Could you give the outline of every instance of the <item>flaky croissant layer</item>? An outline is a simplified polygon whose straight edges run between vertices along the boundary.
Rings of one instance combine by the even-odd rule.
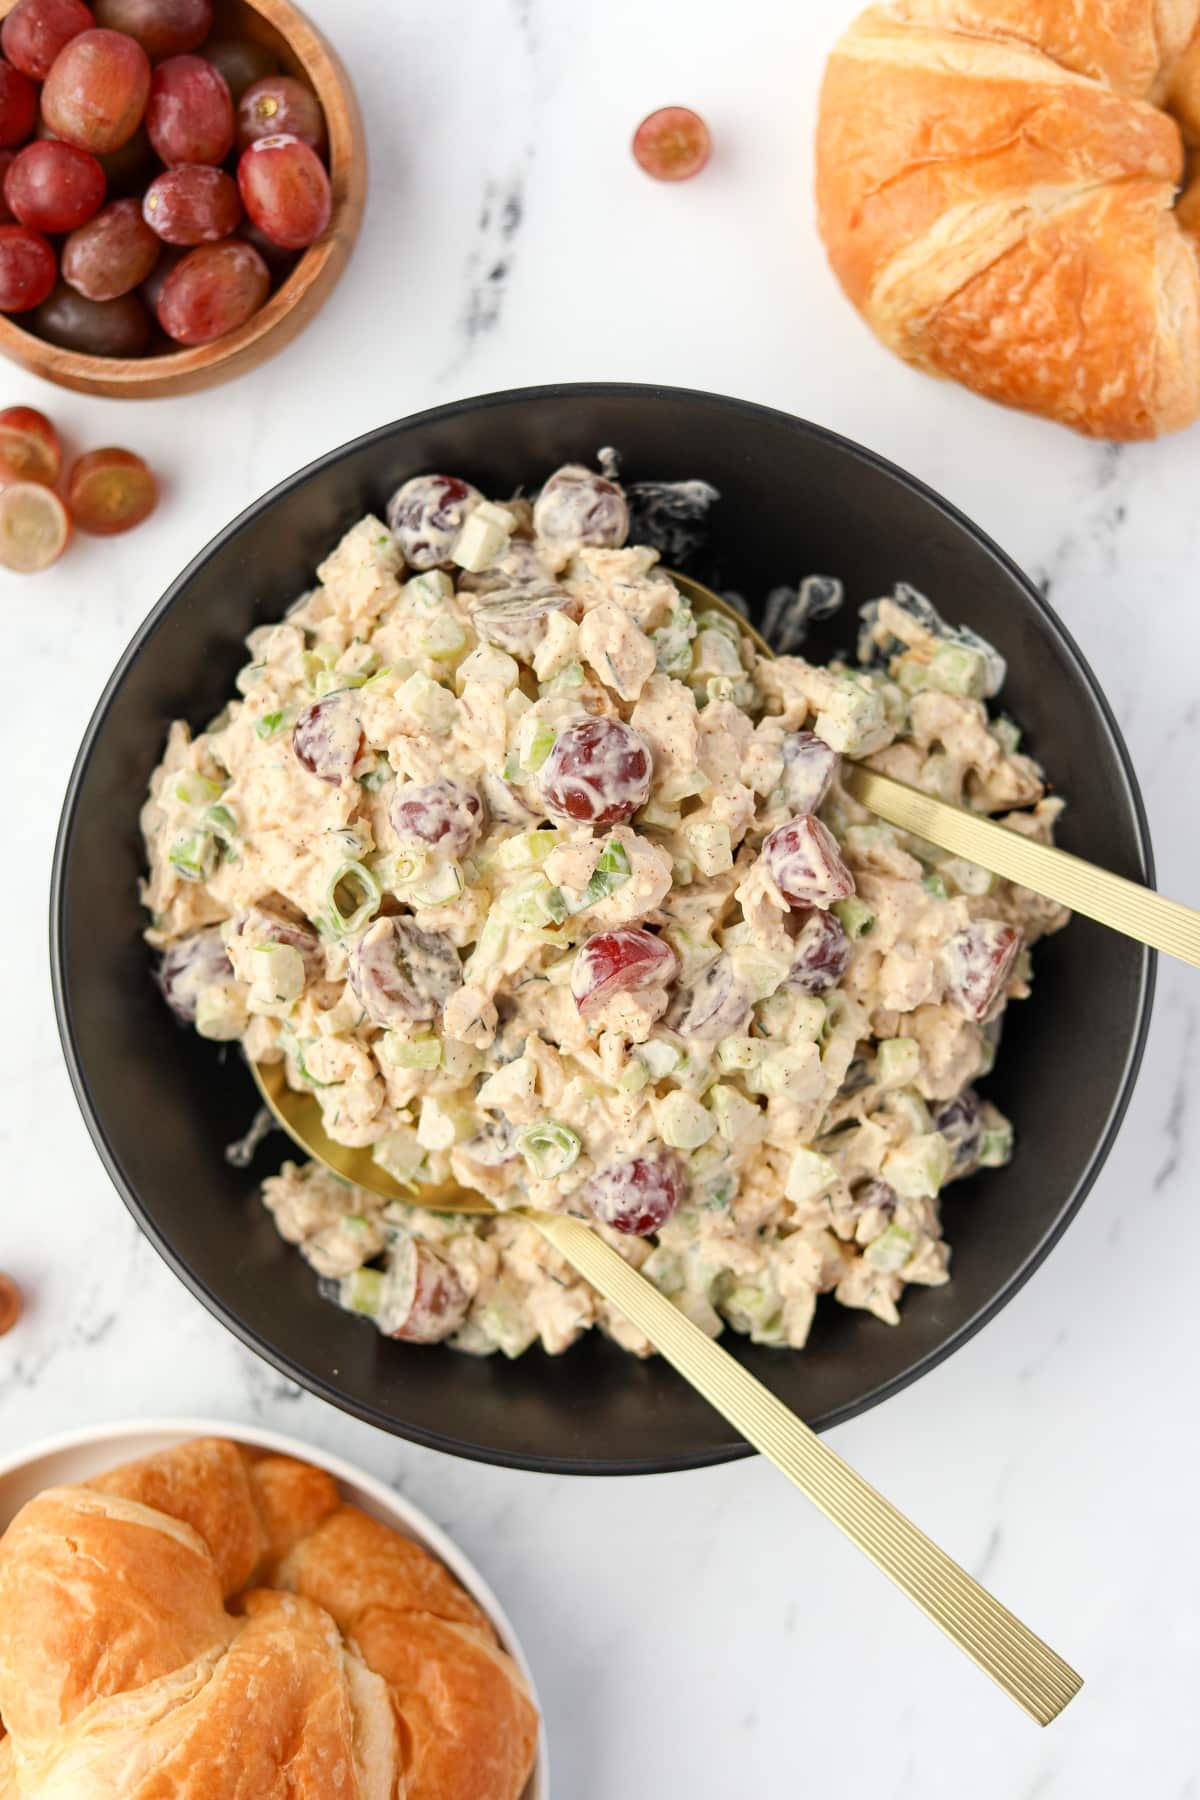
[[[1200,0],[940,0],[899,0],[862,13],[835,48],[825,71],[817,135],[817,200],[821,235],[842,286],[881,340],[918,369],[957,380],[980,394],[1109,439],[1147,438],[1188,425],[1200,414],[1200,267],[1193,227],[1200,224],[1200,184],[1180,193],[1186,149],[1200,143]]]

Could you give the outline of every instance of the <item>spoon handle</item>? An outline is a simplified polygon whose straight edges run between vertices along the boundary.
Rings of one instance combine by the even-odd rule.
[[[865,766],[843,763],[843,783],[854,798],[888,822],[1022,886],[1058,902],[1122,934],[1200,969],[1200,912],[1055,847],[1049,847],[978,814],[934,798]]]
[[[1078,1692],[1082,1678],[867,1483],[732,1356],[713,1341],[589,1227],[570,1217],[532,1212],[526,1215],[566,1260],[648,1337],[660,1354],[752,1444],[767,1457],[861,1550],[1040,1725],[1050,1723]]]

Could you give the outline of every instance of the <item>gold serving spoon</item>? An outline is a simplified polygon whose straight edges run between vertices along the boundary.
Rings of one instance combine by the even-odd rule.
[[[880,818],[990,872],[1055,901],[1130,938],[1200,969],[1200,912],[1053,846],[1044,845],[970,810],[939,800],[895,779],[843,757],[841,781],[850,794]],[[672,582],[696,605],[719,611],[733,620],[763,655],[775,654],[754,627],[719,595],[693,579],[670,571]]]

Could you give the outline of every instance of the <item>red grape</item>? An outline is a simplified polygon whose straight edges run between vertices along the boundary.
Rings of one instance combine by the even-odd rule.
[[[15,1281],[7,1274],[0,1271],[0,1336],[4,1336],[16,1326],[20,1319],[23,1309],[23,1301],[20,1289]]]
[[[15,406],[0,411],[0,479],[36,481],[52,487],[57,481],[61,466],[61,444],[55,427],[45,415],[31,407]]]
[[[410,568],[420,571],[446,565],[465,518],[482,499],[480,492],[465,481],[444,475],[430,474],[417,476],[404,483],[392,496],[387,506],[387,522],[396,539],[405,562]]]
[[[464,1322],[470,1299],[454,1268],[429,1245],[405,1236],[395,1241],[383,1287],[377,1321],[380,1330],[387,1336],[409,1343],[434,1344],[447,1338]]]
[[[145,222],[139,202],[131,197],[112,203],[69,236],[62,249],[61,266],[63,278],[81,295],[96,302],[117,298],[141,285],[152,273],[162,252],[162,242]]]
[[[727,954],[722,954],[706,965],[695,977],[690,987],[681,992],[668,1020],[681,1036],[696,1038],[708,1042],[743,1033],[750,1019],[753,1001],[749,989],[735,977],[732,961]]]
[[[375,920],[350,953],[348,972],[351,986],[373,1023],[386,1027],[405,1021],[433,1021],[462,981],[462,966],[457,949],[446,935],[420,929],[409,916],[390,916]]]
[[[158,496],[157,484],[142,457],[123,449],[111,447],[92,451],[79,458],[72,468],[67,486],[67,504],[78,528],[95,535],[113,535],[138,525],[154,510]]]
[[[56,561],[66,547],[71,531],[71,522],[63,502],[51,488],[35,482],[14,482],[0,488],[0,565],[20,573],[40,572]]]
[[[673,106],[660,109],[646,117],[638,127],[633,140],[633,153],[641,168],[656,179],[667,181],[685,180],[699,173],[708,162],[711,150],[711,139],[707,124],[694,112],[684,107]]]
[[[83,0],[19,0],[0,28],[0,49],[11,64],[35,81],[43,81],[60,51],[72,38],[93,25],[93,17]]]
[[[762,845],[762,856],[768,872],[782,896],[793,906],[827,909],[837,900],[851,896],[855,891],[853,877],[843,861],[835,838],[819,820],[810,815],[793,819],[770,834]]]
[[[5,175],[5,200],[20,222],[44,233],[71,232],[94,216],[105,199],[105,177],[97,158],[89,152],[62,141],[32,142],[18,153]]]
[[[148,56],[154,60],[193,50],[202,43],[212,26],[212,0],[93,0],[97,23],[136,39]]]
[[[253,83],[278,70],[278,60],[266,46],[251,39],[213,39],[204,44],[204,56],[224,75],[235,106],[239,104],[244,93]]]
[[[139,197],[154,174],[158,172],[158,163],[144,125],[140,124],[130,139],[116,150],[100,156],[99,160],[104,171],[110,196],[136,193]]]
[[[16,152],[10,149],[0,149],[0,225],[16,222],[4,198],[3,191],[4,180],[8,169],[15,158]]]
[[[579,951],[572,970],[571,988],[581,1015],[596,1011],[615,995],[669,985],[678,972],[679,963],[675,952],[666,941],[639,927],[628,927],[595,934],[588,938]]]
[[[236,233],[257,251],[278,283],[294,268],[300,253],[281,248],[249,221],[244,220]]]
[[[44,122],[57,137],[101,155],[118,149],[132,138],[144,115],[150,90],[151,70],[144,50],[131,38],[113,30],[92,29],[73,37],[55,60],[42,91],[41,105]]]
[[[797,731],[786,734],[781,745],[783,765],[782,783],[787,804],[795,816],[815,813],[826,797],[840,765],[840,755],[811,731]]]
[[[946,1139],[954,1153],[953,1173],[964,1174],[975,1167],[984,1129],[981,1102],[975,1090],[968,1087],[934,1115],[934,1129]]]
[[[579,601],[554,583],[543,581],[540,585],[528,590],[500,593],[481,602],[473,611],[472,622],[477,632],[484,640],[529,662],[545,632],[549,616],[559,610],[576,619],[581,610]]]
[[[678,1160],[670,1154],[657,1155],[646,1153],[601,1171],[586,1186],[585,1197],[595,1217],[616,1230],[630,1235],[645,1236],[657,1231],[676,1210],[683,1196],[683,1176]]]
[[[296,137],[282,134],[258,139],[243,152],[238,162],[238,184],[248,216],[266,235],[283,248],[302,249],[314,242],[328,226],[332,210],[332,194],[328,174],[316,153]]]
[[[327,134],[323,110],[314,92],[302,82],[288,75],[280,74],[257,80],[246,90],[238,106],[237,125],[237,142],[239,150],[264,137],[279,134],[287,134],[298,138],[319,154],[323,154],[327,146]]]
[[[218,926],[209,926],[194,932],[170,945],[164,953],[157,972],[158,985],[169,1007],[185,1023],[194,1023],[200,991],[207,986],[233,981],[235,974]]]
[[[946,997],[970,1019],[980,1022],[987,1017],[1003,993],[1022,945],[1022,933],[1007,923],[986,920],[975,922],[952,937],[944,947],[942,957],[946,981]]]
[[[87,355],[122,358],[138,357],[146,350],[150,336],[152,322],[136,294],[127,294],[113,300],[98,302],[87,299],[63,283],[51,295],[34,314],[34,327],[40,336],[60,346]]]
[[[165,333],[185,346],[205,344],[243,326],[262,306],[269,292],[270,278],[265,264],[251,246],[237,239],[193,249],[167,276],[158,295],[157,316]]]
[[[139,294],[157,320],[160,295],[168,277],[185,257],[192,252],[161,244],[161,253],[156,266],[139,288]],[[141,213],[141,202],[137,202],[139,218]]]
[[[558,818],[605,827],[629,819],[649,798],[652,766],[649,749],[635,730],[618,719],[603,717],[585,720],[566,728],[558,735],[541,771],[540,792],[547,811]]]
[[[571,543],[618,548],[625,543],[629,521],[627,504],[621,487],[580,465],[568,464],[549,477],[535,502],[533,518],[536,535],[547,543]]]
[[[33,131],[37,112],[37,95],[34,85],[25,74],[8,62],[0,58],[0,147],[19,145],[30,137]]]
[[[354,766],[363,750],[363,734],[350,690],[341,690],[314,702],[302,711],[293,728],[292,745],[295,755],[305,769],[330,785],[339,785],[350,778]]]
[[[39,306],[53,290],[57,274],[57,264],[54,251],[48,240],[39,233],[23,225],[0,225],[0,313],[23,312]]]
[[[197,55],[180,55],[161,62],[154,71],[146,115],[146,128],[155,152],[168,167],[190,164],[220,164],[232,148],[234,136],[233,106],[226,80],[211,64]]]
[[[163,241],[179,246],[215,243],[231,234],[241,220],[242,208],[236,183],[225,171],[205,165],[182,165],[165,171],[152,181],[145,194],[142,209],[144,220]]]
[[[429,784],[398,782],[393,787],[389,805],[389,818],[399,838],[441,845],[451,856],[459,857],[468,853],[477,841],[483,823],[483,806],[477,793],[464,782],[442,779]]]
[[[851,952],[849,939],[837,918],[831,912],[814,910],[805,920],[795,940],[795,958],[788,977],[788,985],[808,994],[823,995],[838,986],[848,968]]]

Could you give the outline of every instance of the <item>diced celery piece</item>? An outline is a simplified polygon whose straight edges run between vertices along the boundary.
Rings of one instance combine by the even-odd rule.
[[[979,1166],[989,1168],[1005,1166],[1011,1159],[1014,1139],[1013,1128],[1008,1121],[1002,1119],[983,1131],[978,1156]]]
[[[733,859],[731,836],[729,826],[719,821],[685,826],[684,833],[694,864],[702,876],[714,876],[732,869]]]
[[[924,791],[951,804],[958,803],[960,787],[960,772],[952,758],[945,751],[937,751],[927,756],[922,763],[918,776],[917,785]]]
[[[727,1038],[720,1042],[717,1048],[717,1060],[721,1068],[726,1071],[745,1070],[753,1067],[761,1055],[763,1047],[762,1042],[747,1036]]]
[[[718,1302],[720,1309],[738,1331],[751,1335],[753,1342],[778,1342],[782,1338],[780,1297],[773,1284],[767,1282],[762,1286],[743,1283],[719,1293]]]
[[[250,663],[242,667],[235,677],[235,686],[238,693],[244,697],[265,680],[267,675],[266,666],[258,663]]]
[[[476,1322],[490,1342],[511,1360],[519,1357],[537,1340],[538,1332],[527,1310],[514,1295],[498,1288],[474,1316]]]
[[[432,618],[424,627],[417,639],[417,648],[421,654],[437,661],[451,660],[466,648],[468,640],[467,635],[460,623],[450,615]]]
[[[941,900],[947,899],[947,890],[945,881],[940,873],[932,872],[924,877],[922,881],[922,887],[927,894],[936,899]]]
[[[219,799],[224,790],[224,784],[192,771],[186,771],[178,776],[175,783],[175,796],[182,804],[193,807],[206,806]]]
[[[636,822],[640,828],[654,828],[667,832],[678,830],[682,823],[682,815],[679,807],[664,804],[656,797],[652,797],[638,812]]]
[[[453,902],[463,893],[465,885],[462,869],[458,863],[452,860],[433,868],[427,875],[409,886],[408,892],[413,902],[420,906],[437,906]]]
[[[875,1062],[875,1079],[878,1085],[887,1088],[912,1086],[920,1073],[921,1055],[919,1043],[914,1039],[905,1037],[880,1040],[877,1048]]]
[[[414,671],[405,682],[397,697],[401,704],[434,735],[445,735],[451,730],[457,718],[457,701],[449,690],[419,671]]]
[[[1014,754],[1019,750],[1022,737],[1021,730],[1013,720],[1006,715],[1002,715],[991,721],[990,729],[993,736],[1007,754]]]
[[[797,1042],[817,1042],[822,1038],[830,1017],[829,1005],[817,996],[800,995],[793,998],[792,1018],[786,1032],[790,1041]]]
[[[731,617],[723,612],[708,609],[695,615],[695,621],[698,632],[713,631],[722,633],[731,639],[734,644],[740,648],[742,633],[738,623]]]
[[[380,886],[373,873],[358,861],[345,861],[335,872],[326,890],[326,918],[334,935],[348,935],[361,929],[376,915],[382,898]]]
[[[539,928],[562,922],[567,915],[567,906],[561,890],[550,883],[543,873],[534,873],[506,890],[496,903],[496,910],[502,918],[528,928]]]
[[[556,735],[554,727],[542,718],[527,715],[522,722],[518,738],[519,755],[523,769],[532,775],[540,770],[552,750]]]
[[[650,1072],[643,1062],[635,1056],[628,1063],[617,1078],[617,1086],[622,1093],[631,1094],[639,1092],[648,1085],[651,1078]]]
[[[881,732],[887,722],[882,698],[878,690],[868,682],[851,675],[838,676],[836,691],[818,712],[813,727],[816,734],[833,749],[852,756],[860,754]]]
[[[675,1046],[660,1039],[651,1038],[637,1048],[636,1055],[648,1070],[652,1079],[659,1080],[668,1076],[678,1068],[682,1060],[682,1054]]]
[[[773,1095],[793,1094],[798,1097],[815,1098],[820,1085],[820,1057],[815,1045],[810,1043],[775,1045],[769,1047],[755,1070],[748,1072],[744,1078],[748,1087],[753,1091]]]
[[[546,1120],[525,1127],[517,1134],[516,1145],[531,1172],[540,1179],[555,1179],[568,1171],[578,1159],[582,1146],[579,1134],[561,1121]]]
[[[874,925],[876,916],[872,908],[856,895],[834,902],[832,910],[850,941],[857,941],[867,934]]]
[[[903,1120],[914,1135],[928,1134],[932,1129],[932,1119],[928,1107],[922,1097],[914,1089],[902,1089],[888,1095],[887,1109]]]
[[[697,1149],[712,1137],[717,1128],[716,1120],[703,1105],[691,1095],[682,1091],[676,1091],[652,1105],[659,1136],[669,1147],[688,1150]]]
[[[812,1203],[829,1193],[838,1185],[840,1178],[838,1169],[831,1159],[802,1146],[793,1153],[785,1186],[785,1195],[788,1200],[800,1205]]]
[[[238,820],[233,810],[225,804],[217,804],[207,808],[204,815],[204,824],[218,837],[227,841],[237,836],[239,829]]]
[[[372,1159],[402,1186],[415,1184],[425,1163],[425,1153],[416,1133],[411,1127],[400,1126],[380,1139],[372,1148]]]
[[[511,870],[538,867],[559,843],[558,831],[548,828],[540,828],[532,831],[517,834],[503,841],[494,851],[494,861],[499,868]]]
[[[680,1311],[711,1338],[716,1339],[722,1334],[724,1322],[712,1305],[706,1294],[689,1286],[672,1298]]]
[[[489,969],[495,965],[503,954],[508,942],[509,928],[506,922],[493,915],[486,919],[474,948],[464,968],[464,980],[469,983],[477,983]]]
[[[754,1003],[765,1000],[776,992],[789,974],[792,961],[791,956],[761,948],[740,945],[728,952],[735,979],[748,989]]]
[[[987,659],[978,651],[964,645],[942,642],[938,647],[927,670],[926,683],[928,687],[953,696],[977,699],[983,698],[987,693],[989,685]]]
[[[539,684],[539,696],[544,697],[556,697],[569,696],[583,686],[585,674],[582,662],[575,660],[567,663],[558,671]]]
[[[403,586],[402,593],[404,599],[417,607],[431,611],[440,611],[454,595],[454,582],[445,570],[430,570],[412,576]]]
[[[339,1303],[346,1310],[373,1318],[378,1314],[384,1279],[382,1271],[361,1267],[342,1279],[339,1290]]]
[[[217,858],[217,843],[211,833],[201,831],[181,832],[176,838],[168,856],[168,862],[184,880],[195,882],[205,881],[215,869]]]
[[[705,1103],[711,1110],[721,1137],[730,1143],[745,1142],[761,1135],[765,1120],[761,1109],[734,1088],[726,1084],[718,1083],[709,1088]]]
[[[476,1108],[464,1100],[427,1094],[422,1098],[417,1128],[417,1140],[426,1151],[447,1149],[473,1135],[478,1128],[478,1116]]]
[[[929,1132],[912,1138],[885,1155],[881,1169],[882,1177],[905,1199],[934,1198],[948,1177],[953,1163],[953,1152],[947,1140],[939,1132]]]
[[[863,1259],[881,1273],[890,1274],[898,1273],[910,1259],[915,1246],[915,1237],[913,1233],[893,1223],[883,1231],[880,1236],[867,1245],[863,1252]]]
[[[406,1040],[394,1032],[387,1034],[387,1059],[400,1068],[430,1070],[438,1068],[442,1055],[442,1045],[439,1039],[432,1036]]]
[[[692,662],[692,639],[696,630],[690,609],[682,607],[675,612],[667,623],[651,631],[650,638],[655,648],[657,670],[677,677],[689,675]]]
[[[680,1292],[685,1284],[685,1273],[682,1259],[676,1251],[659,1244],[641,1266],[641,1274],[662,1292],[670,1296]]]

